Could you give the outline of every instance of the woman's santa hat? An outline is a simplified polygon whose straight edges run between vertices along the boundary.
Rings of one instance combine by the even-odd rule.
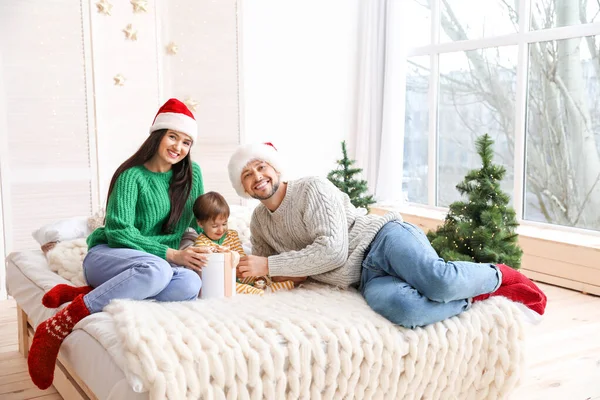
[[[196,121],[192,113],[184,103],[177,99],[171,97],[158,111],[152,125],[150,128],[150,133],[158,130],[169,129],[186,134],[191,137],[194,142],[197,137],[197,133],[198,129]]]
[[[259,143],[245,144],[238,147],[231,157],[228,166],[230,181],[239,196],[247,198],[250,198],[243,186],[241,176],[243,169],[251,162],[257,160],[264,161],[273,167],[280,175],[280,179],[283,180],[284,172],[284,163],[279,153],[273,144],[268,143]]]

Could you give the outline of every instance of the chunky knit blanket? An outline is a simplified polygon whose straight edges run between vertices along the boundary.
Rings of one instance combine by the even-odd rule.
[[[80,238],[73,240],[59,242],[50,250],[46,254],[49,268],[65,279],[71,282],[76,286],[85,286],[86,282],[83,273],[82,263],[87,253],[87,244],[85,238]]]
[[[517,306],[503,298],[494,298],[474,304],[472,309],[456,317],[422,328],[411,330],[395,326],[371,310],[355,290],[339,291],[327,286],[311,283],[293,291],[263,296],[240,295],[227,299],[216,299],[179,303],[164,303],[122,300],[113,301],[105,310],[114,322],[118,344],[113,356],[133,386],[149,391],[150,399],[297,399],[369,398],[386,399],[487,399],[506,398],[519,381],[523,368],[523,327]],[[100,335],[96,338],[102,343],[107,337]]]

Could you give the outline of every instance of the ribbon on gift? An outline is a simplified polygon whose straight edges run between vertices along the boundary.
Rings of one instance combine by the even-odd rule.
[[[231,253],[225,253],[224,256],[224,293],[225,297],[232,297],[232,278],[231,257]]]
[[[238,252],[228,252],[224,254],[224,291],[225,297],[230,297],[236,293],[235,286],[235,273],[234,271],[239,262],[240,257]]]

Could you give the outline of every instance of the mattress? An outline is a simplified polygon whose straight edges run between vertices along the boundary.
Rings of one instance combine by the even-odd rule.
[[[472,309],[458,316],[421,329],[409,330],[395,326],[373,312],[355,292],[305,288],[283,293],[277,296],[237,298],[221,301],[217,299],[175,304],[117,300],[104,310],[80,321],[61,347],[61,355],[100,400],[163,398],[161,382],[170,382],[164,387],[183,393],[220,393],[224,399],[245,392],[248,398],[303,398],[310,393],[310,398],[368,397],[417,399],[422,398],[461,398],[484,399],[506,398],[518,383],[523,369],[523,329],[518,309],[508,300],[496,297],[476,304]],[[68,282],[50,270],[42,251],[30,251],[10,254],[7,260],[7,289],[36,326],[57,311],[47,309],[40,303],[43,293],[58,284]],[[183,341],[184,334],[165,336],[171,327],[193,327],[192,332],[204,332],[193,337],[204,344],[188,351],[183,347],[174,348],[173,343],[192,345],[196,341]],[[154,336],[175,341],[169,346],[155,345]],[[155,366],[161,361],[161,380],[147,366]],[[175,370],[183,373],[173,383],[167,379]],[[128,337],[138,332],[145,332],[143,337]],[[181,355],[189,368],[182,370]],[[338,391],[347,393],[336,397]],[[177,400],[182,396],[170,396]]]
[[[94,393],[99,400],[140,400],[149,398],[147,393],[136,393],[128,383],[123,372],[115,363],[108,350],[103,347],[90,333],[103,334],[115,346],[119,346],[118,341],[109,339],[114,333],[114,327],[111,319],[104,313],[97,313],[83,320],[75,326],[74,332],[66,338],[61,347],[60,354],[72,367],[74,372],[81,378]],[[7,258],[6,273],[8,292],[28,315],[33,325],[37,327],[40,323],[54,314],[58,310],[45,308],[41,302],[44,293],[56,285],[62,283],[66,284],[70,283],[49,269],[45,256],[41,251],[29,251],[10,254]]]

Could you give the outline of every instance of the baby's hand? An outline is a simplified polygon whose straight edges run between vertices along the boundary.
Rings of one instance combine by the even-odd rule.
[[[217,245],[215,249],[214,248],[215,252],[220,253],[225,253],[230,251],[230,248],[227,246],[225,246]]]
[[[198,249],[197,252],[204,253],[212,253],[216,252],[216,250],[209,246],[194,246],[195,249]]]

